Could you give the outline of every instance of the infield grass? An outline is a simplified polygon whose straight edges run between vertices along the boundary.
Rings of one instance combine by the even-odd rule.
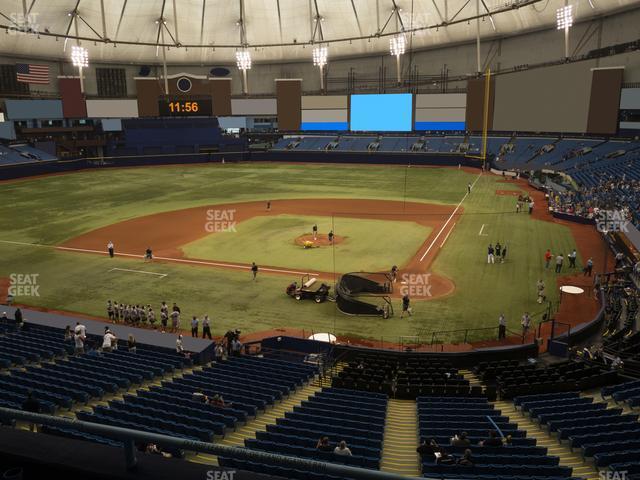
[[[181,247],[184,253],[189,258],[216,260],[247,264],[255,261],[260,265],[267,265],[324,272],[340,272],[363,271],[372,272],[389,270],[392,264],[404,265],[414,256],[431,231],[428,227],[409,221],[393,221],[335,217],[313,217],[292,215],[259,216],[238,223],[232,231],[214,233]],[[296,238],[305,234],[311,234],[311,227],[316,222],[319,232],[325,234],[331,229],[342,238],[342,242],[332,247],[328,246],[306,249],[294,242]]]

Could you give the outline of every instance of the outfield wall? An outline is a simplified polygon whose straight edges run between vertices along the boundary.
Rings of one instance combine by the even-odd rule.
[[[230,162],[283,162],[388,165],[420,165],[457,167],[458,165],[477,168],[481,165],[479,161],[459,154],[413,153],[406,152],[390,153],[338,152],[292,152],[280,151],[274,152],[224,151],[213,153],[149,155],[122,156],[98,158],[88,158],[8,165],[0,166],[0,181],[42,175],[59,174],[94,168],[114,168],[144,166],[209,163]]]

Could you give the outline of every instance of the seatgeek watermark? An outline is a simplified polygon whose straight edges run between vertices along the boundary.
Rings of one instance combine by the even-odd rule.
[[[596,226],[597,230],[602,233],[615,232],[627,233],[629,230],[629,221],[627,216],[622,210],[601,210],[595,215]]]
[[[215,470],[210,470],[206,472],[206,480],[234,480],[236,472],[235,470],[221,470],[213,471]]]
[[[410,297],[432,297],[431,288],[432,286],[430,282],[431,273],[424,273],[420,274],[414,273],[405,273],[401,275],[401,280],[400,293],[402,296],[407,295]]]
[[[6,32],[11,35],[37,34],[39,31],[39,25],[37,19],[39,13],[22,13],[14,12],[9,15],[10,25]]]
[[[208,209],[206,212],[205,230],[209,233],[231,232],[236,233],[236,209]]]
[[[628,471],[624,470],[619,471],[599,471],[599,480],[626,480],[627,478]]]
[[[9,277],[8,295],[11,297],[28,297],[26,296],[36,297],[40,297],[38,278],[40,274],[34,273],[29,274],[19,273],[12,273]]]

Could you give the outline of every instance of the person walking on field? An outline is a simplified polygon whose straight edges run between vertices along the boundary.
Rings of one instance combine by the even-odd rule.
[[[400,317],[400,318],[404,318],[403,317],[406,312],[409,316],[412,316],[412,310],[410,306],[410,298],[408,294],[404,294],[402,298],[402,311]]]
[[[206,336],[210,341],[212,339],[210,327],[210,320],[208,316],[209,315],[204,315],[203,322],[203,329],[202,336],[203,340]]]
[[[556,258],[555,274],[556,273],[561,273],[564,259],[564,256],[561,252]]]
[[[523,316],[522,317],[521,324],[523,331],[523,336],[526,335],[530,327],[531,318],[528,312],[525,312]]]
[[[317,235],[318,229],[317,224],[314,224],[312,228],[313,238],[315,240],[317,240]]]
[[[472,187],[471,183],[468,183],[467,187],[468,193],[469,195],[471,192]]]
[[[569,267],[572,268],[576,268],[576,263],[577,253],[575,249],[573,249],[573,250],[569,255],[568,253]]]
[[[500,263],[504,263],[507,255],[507,245],[505,244],[502,248],[502,253]]]
[[[542,303],[547,300],[546,299],[546,291],[545,289],[546,287],[544,282],[541,278],[537,283],[537,303],[541,304]]]
[[[251,270],[252,274],[253,280],[256,281],[256,279],[258,271],[258,267],[255,262],[252,262]]]
[[[547,269],[549,268],[552,257],[552,254],[550,249],[547,249],[547,250],[544,255],[545,264],[545,268]]]
[[[494,254],[495,251],[493,246],[491,243],[488,247],[487,263],[489,264],[493,264],[495,263]]]
[[[267,211],[271,211],[271,202],[269,199],[266,203],[266,209]]]
[[[530,199],[528,207],[529,209],[529,214],[531,215],[533,211],[534,207],[534,201],[531,199]]]
[[[397,281],[398,267],[395,265],[393,265],[391,269],[391,275],[393,284],[394,283]]]
[[[588,260],[584,269],[584,276],[592,276],[593,262],[593,260],[591,256]]]
[[[172,309],[171,315],[172,328],[172,332],[174,333],[178,331],[180,318],[181,311],[179,307],[178,307],[176,303],[174,303]]]
[[[114,245],[112,241],[110,240],[107,245],[108,253],[110,257],[110,258],[114,258]]]
[[[199,322],[198,318],[194,315],[192,318],[191,323],[191,333],[193,338],[197,338],[198,336],[198,328]]]
[[[505,316],[502,312],[499,317],[498,339],[498,340],[502,340],[506,338],[506,320]]]

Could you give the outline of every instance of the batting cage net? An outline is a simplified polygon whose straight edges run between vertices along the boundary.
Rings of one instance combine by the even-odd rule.
[[[342,276],[336,286],[336,302],[340,311],[348,315],[380,316],[387,318],[394,312],[389,295],[392,293],[392,280],[389,274],[383,273],[371,273],[359,272],[357,273],[349,273]]]

